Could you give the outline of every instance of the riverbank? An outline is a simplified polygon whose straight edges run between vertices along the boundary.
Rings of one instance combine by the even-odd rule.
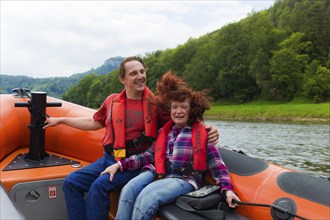
[[[295,122],[301,122],[324,123],[330,123],[330,102],[317,104],[307,103],[275,103],[253,102],[254,103],[240,104],[213,104],[210,110],[205,113],[205,119],[216,120],[227,120],[260,121],[272,121]]]

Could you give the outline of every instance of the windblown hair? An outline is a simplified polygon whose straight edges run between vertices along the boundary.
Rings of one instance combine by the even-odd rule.
[[[141,63],[146,70],[146,66],[142,58],[141,58],[137,56],[129,56],[131,57],[127,57],[120,63],[119,72],[119,77],[121,78],[125,77],[125,64],[128,62],[133,61],[137,61]]]
[[[155,102],[166,110],[170,112],[170,107],[171,101],[177,101],[181,102],[189,98],[190,100],[190,105],[189,118],[188,122],[191,126],[191,124],[198,120],[201,121],[203,120],[203,115],[206,110],[210,109],[209,100],[207,96],[205,91],[201,92],[193,91],[183,79],[175,75],[170,71],[166,72],[162,78],[157,82],[156,89],[156,97]]]

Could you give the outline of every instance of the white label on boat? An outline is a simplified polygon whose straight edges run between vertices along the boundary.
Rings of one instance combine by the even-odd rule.
[[[48,189],[49,193],[49,197],[50,199],[58,197],[57,196],[56,186],[49,186]]]

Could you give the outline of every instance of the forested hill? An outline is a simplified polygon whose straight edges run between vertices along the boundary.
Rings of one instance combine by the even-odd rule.
[[[45,91],[49,95],[55,97],[60,97],[71,87],[79,82],[79,80],[90,74],[103,75],[108,73],[118,68],[120,63],[124,58],[122,57],[114,57],[106,60],[103,65],[95,69],[92,69],[83,73],[77,73],[72,75],[68,77],[57,77],[41,78],[37,78],[22,76],[0,75],[0,92],[5,94],[12,93],[12,88],[27,88],[33,91]]]
[[[330,25],[330,0],[276,0],[272,8],[255,13],[250,14],[239,22],[232,23],[196,39],[192,38],[176,48],[151,52],[144,56],[148,71],[148,86],[153,89],[157,81],[163,73],[170,69],[186,79],[193,88],[199,90],[208,89],[213,100],[229,100],[239,103],[248,102],[254,100],[265,100],[286,102],[298,97],[313,102],[320,102],[327,101],[330,96],[330,55],[329,51],[330,45],[329,29]],[[102,76],[90,75],[83,79],[75,86],[66,92],[63,98],[70,101],[95,108],[99,107],[106,96],[110,93],[119,92],[122,88],[118,80],[117,71]]]
[[[150,52],[143,56],[147,66],[148,85],[151,89],[155,88],[155,84],[162,74],[169,70],[173,71],[184,78],[195,89],[199,90],[208,89],[214,101],[223,100],[228,100],[240,103],[256,100],[265,100],[285,102],[297,98],[318,102],[328,101],[330,94],[330,36],[329,32],[330,22],[330,0],[276,0],[272,8],[258,12],[253,12],[239,22],[231,23],[219,29],[198,38],[191,38],[185,43],[175,48]],[[118,79],[118,74],[116,70],[104,75],[91,74],[81,79],[77,84],[66,91],[62,98],[69,101],[94,108],[98,108],[110,93],[118,92],[123,88]],[[159,35],[154,37],[164,37]]]

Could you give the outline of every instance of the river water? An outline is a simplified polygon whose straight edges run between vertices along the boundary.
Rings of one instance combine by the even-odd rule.
[[[257,158],[282,166],[315,176],[330,177],[330,126],[327,124],[301,124],[269,123],[247,122],[219,121],[215,120],[206,120],[205,123],[216,127],[220,133],[219,146],[227,149],[241,150],[248,155]]]

